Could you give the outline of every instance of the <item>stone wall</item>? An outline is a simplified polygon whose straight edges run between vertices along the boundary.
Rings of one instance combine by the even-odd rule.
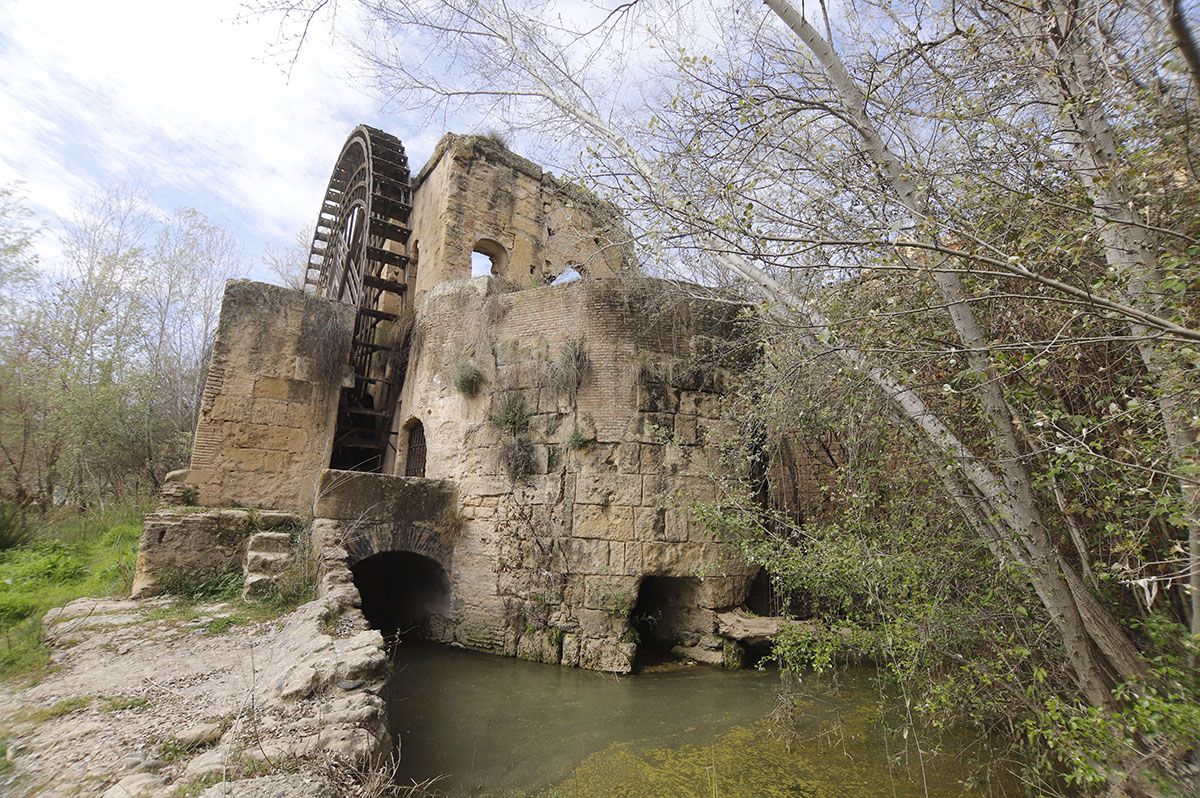
[[[238,279],[227,284],[203,394],[187,483],[196,486],[198,503],[207,506],[247,506],[308,512],[315,496],[317,479],[329,462],[340,387],[348,371],[350,338],[353,328],[354,308],[294,290]]]
[[[214,509],[210,510],[165,508],[145,516],[139,547],[131,596],[138,598],[154,595],[172,588],[175,583],[196,583],[242,567],[247,542],[255,532],[277,530],[291,531],[301,523],[301,519],[293,513],[236,509]]]
[[[421,293],[447,280],[459,280],[471,277],[471,255],[481,240],[499,245],[503,252],[493,252],[494,274],[521,289],[546,284],[569,268],[601,277],[614,274],[629,262],[629,237],[616,211],[587,192],[557,179],[537,165],[509,151],[489,137],[448,135],[440,141],[433,156],[416,178],[410,250],[419,253],[415,289]]]
[[[385,474],[328,470],[322,474],[319,496],[313,508],[314,518],[324,522],[323,529],[336,530],[336,544],[346,549],[349,566],[377,553],[391,551],[407,551],[433,559],[449,574],[453,569],[453,555],[460,523],[453,483],[443,480],[411,479]]]
[[[717,411],[730,375],[703,360],[719,343],[733,339],[735,305],[698,301],[671,301],[667,286],[646,281],[631,289],[617,280],[593,280],[512,293],[497,293],[498,281],[483,278],[440,285],[422,297],[417,309],[418,333],[398,417],[403,421],[397,462],[404,463],[405,431],[419,421],[425,430],[427,477],[455,484],[462,518],[452,544],[450,640],[466,647],[602,670],[629,671],[635,651],[630,616],[645,575],[696,577],[697,637],[715,632],[715,611],[741,604],[753,574],[730,549],[692,519],[689,503],[715,499],[715,439],[728,432]],[[482,388],[472,397],[456,388],[455,373],[466,361],[483,372]],[[494,421],[503,405],[524,405],[528,429],[517,434]],[[580,385],[564,385],[561,373],[566,356],[587,361]],[[503,461],[514,446],[524,446],[529,460],[527,473],[511,474]]]

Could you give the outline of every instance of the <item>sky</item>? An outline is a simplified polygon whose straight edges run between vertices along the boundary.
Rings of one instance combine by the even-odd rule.
[[[116,185],[143,191],[157,211],[167,215],[182,207],[195,208],[238,237],[249,276],[267,278],[259,260],[266,246],[286,246],[314,220],[331,170],[343,142],[356,124],[368,123],[398,135],[404,141],[414,170],[424,163],[444,130],[411,130],[353,77],[353,63],[325,33],[312,34],[289,75],[290,50],[278,46],[278,20],[246,17],[241,0],[104,0],[0,0],[0,185],[21,181],[37,216],[50,231],[69,218],[80,198]],[[37,248],[45,261],[58,255],[54,237],[43,234]]]
[[[273,280],[261,257],[268,247],[291,250],[299,232],[314,223],[329,175],[345,138],[357,124],[368,123],[401,137],[415,174],[445,132],[483,132],[492,126],[477,116],[403,118],[372,92],[345,47],[333,40],[328,19],[314,26],[298,59],[293,62],[294,49],[280,42],[279,18],[247,15],[245,0],[0,0],[0,187],[20,181],[45,232],[36,247],[47,269],[62,258],[54,233],[88,197],[115,187],[136,190],[163,217],[185,207],[197,209],[240,241],[246,276]],[[607,11],[588,0],[561,0],[563,14],[578,22]],[[352,3],[337,6],[339,32],[355,31]],[[617,64],[600,67],[628,77],[636,48]],[[552,168],[557,165],[542,146],[534,155]],[[653,60],[659,53],[645,50],[639,56]],[[525,141],[519,134],[513,143],[520,152]],[[696,42],[699,32],[689,27],[688,39]],[[705,26],[702,14],[688,24]]]

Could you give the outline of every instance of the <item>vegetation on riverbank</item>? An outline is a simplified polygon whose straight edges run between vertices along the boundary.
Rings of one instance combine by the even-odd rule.
[[[135,499],[120,503],[102,505],[85,512],[65,507],[38,518],[16,513],[5,514],[11,524],[19,524],[26,534],[9,536],[15,539],[24,538],[23,543],[0,551],[0,679],[40,675],[48,665],[48,650],[42,642],[41,620],[46,611],[83,596],[127,596],[132,582],[142,517],[151,505],[147,499]]]
[[[1083,405],[1062,386],[1104,397],[1134,390],[1138,366],[1110,355],[1107,368],[1091,372],[1074,358],[1024,369],[1015,395],[1048,430],[1030,430],[1047,439],[1029,465],[1051,506],[1057,490],[1064,510],[1048,516],[1061,542],[1064,573],[1079,568],[1090,590],[1114,615],[1145,661],[1141,671],[1114,686],[1112,706],[1102,712],[1080,696],[1068,655],[1025,565],[973,529],[960,504],[947,500],[937,469],[916,436],[899,433],[877,399],[844,373],[814,365],[783,380],[769,361],[752,374],[728,409],[741,423],[728,451],[734,458],[755,458],[755,441],[769,440],[794,461],[806,450],[828,447],[810,468],[819,489],[802,503],[777,493],[765,507],[754,493],[729,482],[721,506],[696,507],[701,522],[741,544],[747,557],[768,571],[778,612],[811,620],[775,641],[774,654],[785,668],[799,675],[865,658],[878,663],[885,682],[905,697],[903,752],[922,757],[929,741],[948,728],[973,728],[980,739],[1009,750],[1001,757],[1041,794],[1101,794],[1119,784],[1118,794],[1188,794],[1193,753],[1200,742],[1200,674],[1188,662],[1197,655],[1197,642],[1189,633],[1185,592],[1159,592],[1150,576],[1178,547],[1181,498],[1165,480],[1144,484],[1145,466],[1161,455],[1160,442],[1132,399],[1116,414],[1101,400],[1103,418],[1068,417],[1058,403]],[[763,330],[769,351],[783,363],[798,357],[787,334]],[[968,399],[952,389],[941,400],[966,412]],[[1073,442],[1062,430],[1085,430],[1089,443]],[[923,334],[917,319],[910,317],[914,335]]]

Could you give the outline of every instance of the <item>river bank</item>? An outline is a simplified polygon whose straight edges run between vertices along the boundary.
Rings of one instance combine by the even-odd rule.
[[[81,599],[46,615],[45,630],[53,664],[45,679],[0,695],[0,735],[7,748],[0,795],[229,798],[346,796],[356,777],[353,762],[369,751],[385,752],[392,739],[382,731],[384,701],[403,754],[398,783],[435,781],[429,794],[565,797],[581,796],[854,796],[975,796],[1016,794],[1007,783],[971,784],[979,752],[955,750],[956,741],[943,739],[937,756],[928,740],[917,756],[916,741],[894,730],[895,719],[879,715],[879,691],[869,670],[850,670],[835,680],[807,678],[796,695],[797,726],[788,738],[766,719],[776,707],[777,673],[676,665],[624,677],[531,663],[420,643],[402,643],[393,650],[393,673],[384,688],[378,633],[362,629],[330,629],[319,600],[277,619],[248,623],[237,603],[188,604],[169,600]]]
[[[10,685],[0,696],[0,735],[6,747],[0,795],[56,796],[100,795],[110,798],[302,796],[341,795],[328,777],[332,768],[348,772],[368,755],[387,747],[381,702],[376,696],[387,668],[377,632],[366,630],[357,611],[340,614],[326,596],[272,621],[247,621],[236,603],[191,604],[163,599],[148,600],[80,599],[47,614],[42,624],[52,660],[48,675],[32,685]]]

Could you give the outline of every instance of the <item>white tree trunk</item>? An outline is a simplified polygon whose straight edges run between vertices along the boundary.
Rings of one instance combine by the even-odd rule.
[[[1053,67],[1041,81],[1041,92],[1059,111],[1064,133],[1071,146],[1075,169],[1092,202],[1093,219],[1109,268],[1128,279],[1122,300],[1159,317],[1164,313],[1158,293],[1162,277],[1158,267],[1153,236],[1137,214],[1135,194],[1119,168],[1119,147],[1101,98],[1095,95],[1100,85],[1083,38],[1087,33],[1078,8],[1057,0],[1049,0],[1042,14],[1028,13],[1020,19],[1027,40],[1039,43]],[[1129,327],[1144,366],[1156,385],[1159,413],[1166,437],[1172,472],[1187,475],[1196,457],[1196,431],[1191,423],[1196,410],[1177,396],[1193,386],[1178,384],[1167,375],[1180,372],[1164,362],[1168,356],[1155,340],[1154,330],[1130,320]],[[1188,533],[1188,584],[1190,595],[1190,632],[1200,636],[1200,491],[1192,478],[1184,477],[1178,480]],[[1180,18],[1177,22],[1187,34],[1187,27]],[[1179,9],[1168,1],[1168,8]]]
[[[967,351],[972,368],[984,377],[979,389],[1003,478],[984,481],[969,477],[992,507],[1006,506],[1004,532],[1011,536],[1036,592],[1059,629],[1080,686],[1093,704],[1103,705],[1109,702],[1108,691],[1115,683],[1138,672],[1141,664],[1134,647],[1099,603],[1093,600],[1084,605],[1060,567],[1061,559],[1037,507],[1031,476],[1023,463],[1013,416],[989,356],[990,342],[975,317],[957,273],[939,269],[932,274],[945,300],[953,325]],[[823,67],[839,96],[867,151],[907,212],[914,227],[919,227],[926,214],[915,186],[907,177],[901,160],[888,148],[879,131],[868,117],[865,97],[833,49],[788,0],[765,0],[766,5],[795,33]]]

